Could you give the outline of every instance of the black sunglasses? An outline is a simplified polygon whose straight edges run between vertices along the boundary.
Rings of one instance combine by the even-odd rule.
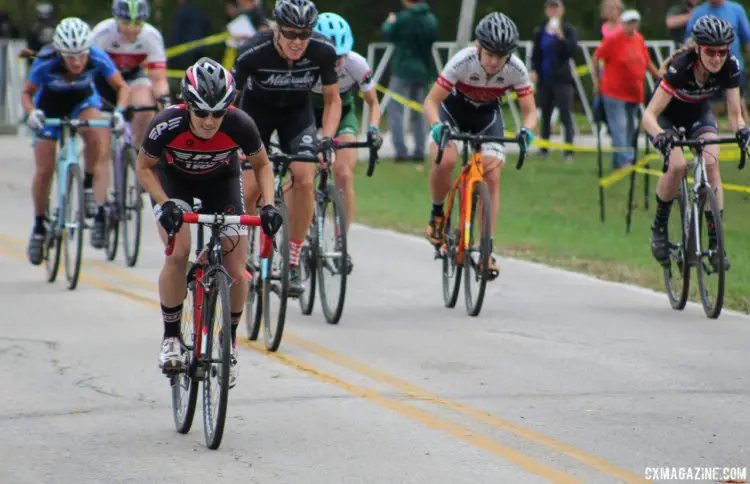
[[[199,118],[205,118],[209,116],[209,115],[216,119],[221,118],[227,114],[227,109],[212,111],[192,109],[191,112]]]
[[[295,31],[282,29],[278,29],[283,37],[290,40],[296,39],[305,40],[309,39],[312,35],[312,30]]]

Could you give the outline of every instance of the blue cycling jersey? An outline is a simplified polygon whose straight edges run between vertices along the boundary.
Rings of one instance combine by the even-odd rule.
[[[107,79],[117,72],[115,65],[105,52],[96,47],[91,47],[89,52],[88,61],[82,73],[69,82],[64,77],[68,72],[61,57],[51,49],[44,49],[40,51],[30,70],[27,80],[45,90],[68,93],[93,90],[95,77],[100,74]]]

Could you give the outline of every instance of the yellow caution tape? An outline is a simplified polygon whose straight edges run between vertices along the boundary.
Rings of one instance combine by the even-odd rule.
[[[223,42],[230,37],[228,32],[223,32],[203,38],[177,45],[166,49],[166,54],[167,58],[177,56],[194,49]]]
[[[722,187],[724,190],[737,192],[744,193],[750,193],[750,187],[746,186],[726,183],[722,182]],[[650,169],[638,168],[633,169],[638,173],[647,174],[653,176],[660,177],[664,174],[660,171]],[[692,177],[688,177],[688,183],[694,183],[695,181]]]
[[[617,170],[608,176],[600,180],[599,184],[604,188],[611,186],[625,178],[632,172],[642,167],[652,161],[661,160],[660,156],[658,155],[651,154],[638,161],[635,165],[620,169]]]

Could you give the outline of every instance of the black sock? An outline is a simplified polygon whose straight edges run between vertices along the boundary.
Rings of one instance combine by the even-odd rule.
[[[105,210],[104,206],[100,205],[99,205],[97,209],[97,214],[96,212],[95,219],[98,221],[103,221],[105,218]]]
[[[41,216],[35,216],[34,221],[34,223],[33,232],[37,234],[45,234],[46,232],[45,221],[46,217],[43,215],[39,215]]]
[[[434,203],[433,201],[432,208],[432,213],[431,211],[432,216],[442,216],[444,215],[443,210],[443,203]]]
[[[93,186],[94,173],[85,172],[84,176],[84,180],[83,183],[84,189],[92,188]]]
[[[656,194],[657,210],[656,208],[655,226],[663,228],[667,228],[671,208],[673,201],[665,201],[661,200],[659,196]]]
[[[161,307],[164,325],[164,338],[173,337],[180,337],[181,321],[181,315],[183,307],[182,302],[180,304],[174,307],[167,307],[162,304]]]
[[[241,311],[236,313],[232,312],[230,316],[231,320],[231,339],[233,344],[235,343],[236,339],[237,328],[238,328],[243,312]]]

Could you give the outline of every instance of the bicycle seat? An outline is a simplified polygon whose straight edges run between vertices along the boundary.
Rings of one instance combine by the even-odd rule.
[[[198,212],[200,211],[202,207],[202,203],[201,199],[194,197],[192,206],[193,212]]]

